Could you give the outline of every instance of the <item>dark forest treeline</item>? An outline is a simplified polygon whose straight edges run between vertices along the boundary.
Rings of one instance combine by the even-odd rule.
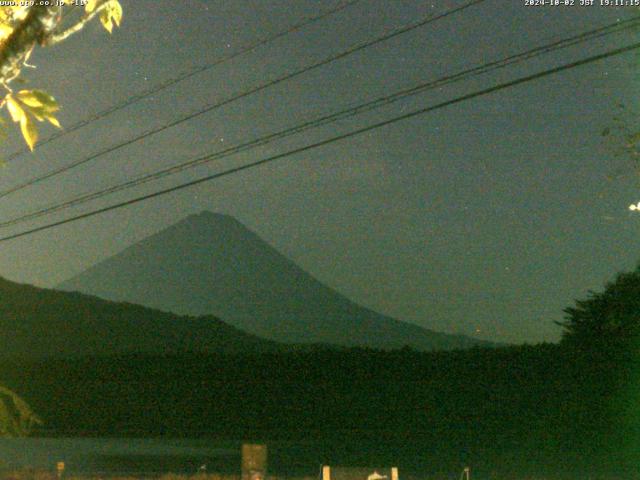
[[[300,465],[304,473],[323,462],[334,464],[392,464],[424,474],[460,471],[467,464],[486,478],[520,479],[526,476],[637,478],[640,451],[640,267],[633,272],[620,274],[599,293],[593,293],[565,311],[564,334],[561,343],[441,352],[418,352],[407,348],[391,351],[321,347],[289,347],[252,353],[94,356],[27,361],[7,358],[0,362],[0,382],[22,395],[45,421],[46,433],[56,435],[204,436],[216,440],[258,440],[278,444],[271,458],[275,472]]]
[[[609,355],[598,358],[565,345],[545,345],[423,353],[406,349],[387,352],[363,349],[305,351],[248,355],[199,355],[94,357],[69,360],[54,359],[29,363],[8,359],[2,362],[0,382],[18,391],[44,419],[48,434],[64,435],[199,436],[227,439],[278,440],[295,444],[310,442],[316,446],[297,459],[316,466],[317,460],[363,464],[373,459],[393,463],[397,457],[410,463],[409,468],[454,470],[467,463],[487,473],[534,472],[624,471],[630,461],[628,445],[631,426],[619,409],[627,390],[629,370],[625,360]]]

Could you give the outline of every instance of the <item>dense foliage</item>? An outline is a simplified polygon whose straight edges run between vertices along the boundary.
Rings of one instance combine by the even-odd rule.
[[[492,478],[520,478],[524,475],[552,475],[558,478],[586,474],[592,477],[631,474],[640,460],[637,447],[640,442],[640,372],[637,353],[640,269],[620,275],[600,293],[593,293],[566,310],[563,342],[552,344],[425,353],[405,348],[393,351],[320,347],[261,349],[252,353],[175,353],[171,355],[108,355],[67,359],[5,359],[0,365],[0,381],[24,395],[46,422],[41,433],[60,435],[204,436],[212,438],[266,440],[293,447],[276,450],[275,467],[313,469],[319,462],[392,464],[401,459],[403,470],[436,473],[458,471],[466,464]],[[74,313],[87,301],[95,307],[100,300],[75,294],[62,303],[44,301],[56,293],[4,283],[5,305],[17,301],[15,292],[29,293],[30,304],[43,315],[56,305],[65,306],[55,316]],[[134,307],[102,301],[109,312]],[[141,313],[153,314],[153,310],[135,307]]]
[[[424,472],[453,472],[468,464],[487,475],[536,474],[566,474],[575,471],[624,471],[627,462],[615,447],[621,444],[620,431],[611,428],[611,406],[617,401],[618,381],[609,372],[585,371],[585,364],[568,350],[555,344],[494,349],[424,353],[407,350],[387,352],[361,349],[305,351],[251,355],[124,356],[38,362],[4,362],[0,379],[24,394],[46,421],[47,433],[59,435],[204,436],[213,438],[267,440],[294,445],[292,453],[284,449],[274,458],[275,465],[289,470],[297,463],[310,474],[319,462],[392,464],[401,459],[403,469]]]
[[[565,309],[565,322],[560,324],[564,327],[563,338],[563,343],[591,350],[606,351],[612,354],[616,352],[628,352],[637,347],[640,336],[640,265],[633,271],[618,274],[614,281],[607,283],[603,292],[590,292],[587,299],[576,301],[576,306]]]
[[[119,25],[122,17],[122,9],[118,0],[86,0],[83,15],[78,19],[68,22],[63,14],[73,9],[79,9],[80,2],[57,2],[42,0],[27,1],[3,2],[0,8],[0,83],[7,92],[0,102],[0,108],[6,107],[12,120],[20,125],[22,134],[30,149],[33,149],[38,137],[35,121],[47,121],[60,129],[60,124],[54,115],[60,108],[53,97],[44,91],[36,89],[13,91],[11,83],[20,79],[21,73],[36,46],[44,47],[61,42],[80,30],[95,17],[99,18],[105,29],[111,32],[114,25]]]

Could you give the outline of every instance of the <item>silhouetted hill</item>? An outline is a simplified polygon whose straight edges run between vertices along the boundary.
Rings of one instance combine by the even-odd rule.
[[[11,282],[0,277],[0,344],[2,348],[2,355],[27,357],[97,355],[132,353],[160,354],[196,352],[204,353],[265,351],[280,348],[276,343],[261,339],[230,326],[212,316],[190,317],[177,315],[127,303],[117,303],[82,294],[43,289]]]
[[[365,346],[390,349],[407,345],[421,350],[462,348],[488,344],[465,336],[440,333],[382,315],[355,303],[315,279],[230,216],[204,212],[186,218],[172,226],[143,240],[60,285],[60,289],[84,292],[117,301],[126,301],[181,314],[199,315],[214,314],[230,324],[256,335],[278,341],[296,343],[326,343],[345,346]]]

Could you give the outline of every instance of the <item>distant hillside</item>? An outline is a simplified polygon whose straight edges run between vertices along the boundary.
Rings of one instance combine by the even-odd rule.
[[[356,304],[312,277],[232,217],[203,211],[200,215],[193,215],[162,231],[143,240],[60,285],[60,289],[85,292],[116,301],[126,301],[177,313],[195,315],[212,314],[245,331],[277,341],[296,343],[327,343],[345,346],[365,346],[391,349],[406,345],[422,350],[463,348],[489,344],[464,336],[443,334],[385,316]]]
[[[0,278],[0,343],[3,356],[34,357],[120,354],[127,353],[160,354],[193,352],[208,353],[226,353],[276,350],[278,345],[243,332],[212,316],[192,317],[181,316],[126,303],[117,303],[82,294],[43,289],[11,282]]]

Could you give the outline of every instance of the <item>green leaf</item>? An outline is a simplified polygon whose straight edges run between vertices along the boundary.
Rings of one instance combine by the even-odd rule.
[[[105,29],[110,33],[112,33],[113,25],[111,18],[106,9],[100,12],[100,20]]]
[[[27,144],[32,152],[38,137],[38,133],[34,123],[29,117],[29,116],[25,114],[20,121],[20,127],[24,138]]]
[[[106,30],[111,34],[114,25],[119,26],[121,22],[123,12],[122,8],[120,4],[117,0],[110,0],[104,7],[100,14],[100,20]]]
[[[7,95],[6,100],[8,110],[11,117],[14,122],[19,122],[27,115],[22,107],[11,95]]]
[[[41,122],[45,120],[45,115],[44,111],[40,108],[32,107],[33,108],[29,108],[29,112],[39,121]]]
[[[28,112],[35,117],[38,121],[42,121],[46,120],[50,118],[56,118],[53,116],[53,112],[44,107],[27,107]]]
[[[41,90],[22,90],[15,95],[21,102],[30,107],[41,107],[45,110],[51,112],[59,110],[59,106],[54,97]]]
[[[88,0],[85,6],[85,9],[86,13],[90,13],[94,11],[96,7],[97,3],[97,0]]]
[[[61,128],[61,125],[53,113],[59,110],[59,105],[52,96],[41,90],[22,90],[15,95],[15,97],[10,94],[5,97],[5,101],[8,110],[13,121],[20,124],[22,134],[29,148],[33,150],[38,138],[38,133],[32,117],[41,122],[46,120],[57,128]]]
[[[62,127],[58,120],[52,115],[47,115],[45,117],[47,121],[56,127],[60,129],[62,129]]]

